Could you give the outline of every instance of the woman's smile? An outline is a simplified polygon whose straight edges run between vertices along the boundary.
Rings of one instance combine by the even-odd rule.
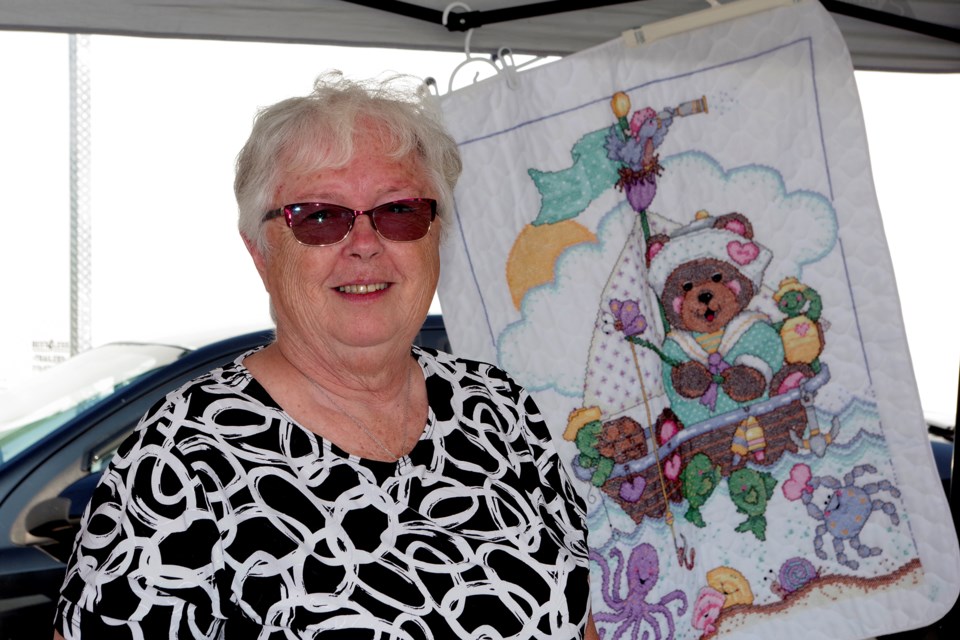
[[[337,287],[337,291],[348,294],[354,294],[365,295],[375,293],[387,289],[390,285],[386,283],[375,283],[371,284],[356,284],[344,285]]]

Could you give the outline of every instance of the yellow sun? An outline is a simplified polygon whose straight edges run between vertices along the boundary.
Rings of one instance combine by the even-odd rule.
[[[506,268],[506,276],[514,306],[519,310],[522,299],[529,289],[553,280],[556,260],[565,249],[574,244],[585,242],[596,241],[596,236],[582,225],[572,220],[568,220],[556,223],[537,226],[527,225],[518,235],[508,257]]]

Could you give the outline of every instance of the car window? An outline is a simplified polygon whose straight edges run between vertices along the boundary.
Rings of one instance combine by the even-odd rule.
[[[0,467],[21,452],[85,410],[142,376],[180,357],[188,351],[181,347],[153,344],[113,343],[89,350],[29,378],[16,387],[0,392]]]

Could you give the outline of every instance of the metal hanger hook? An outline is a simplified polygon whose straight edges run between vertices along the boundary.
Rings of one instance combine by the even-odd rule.
[[[461,8],[468,12],[473,10],[465,3],[461,2],[452,2],[445,8],[442,14],[441,22],[443,26],[447,26],[449,15],[453,8]]]

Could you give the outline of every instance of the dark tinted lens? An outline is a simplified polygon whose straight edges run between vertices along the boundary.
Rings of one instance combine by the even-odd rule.
[[[297,240],[304,244],[317,245],[333,244],[342,240],[350,230],[354,215],[351,210],[341,206],[318,203],[292,205],[289,209],[292,215],[292,230]]]
[[[389,240],[405,242],[417,240],[424,237],[430,228],[435,209],[434,201],[423,199],[409,199],[384,204],[373,209],[371,213],[375,227],[381,236]]]

